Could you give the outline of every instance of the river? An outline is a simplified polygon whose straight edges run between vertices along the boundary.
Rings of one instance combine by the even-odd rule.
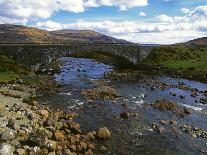
[[[63,89],[61,93],[50,97],[44,96],[38,99],[44,103],[57,108],[63,109],[68,112],[73,111],[77,112],[79,116],[77,117],[76,121],[80,123],[82,130],[85,132],[93,130],[97,131],[101,127],[106,127],[110,129],[111,133],[111,138],[105,141],[97,140],[97,147],[96,154],[138,155],[139,154],[184,154],[188,155],[193,154],[202,154],[202,150],[207,151],[207,138],[194,138],[190,135],[180,131],[180,126],[187,124],[188,125],[193,125],[207,131],[207,106],[200,103],[195,103],[195,98],[191,96],[191,92],[187,90],[183,90],[176,87],[172,87],[164,89],[152,89],[151,85],[147,84],[146,81],[150,81],[154,83],[167,83],[176,86],[180,84],[184,85],[188,88],[198,89],[199,93],[196,99],[205,98],[204,94],[202,92],[207,89],[207,84],[189,80],[166,77],[148,77],[134,81],[122,81],[105,79],[111,87],[115,88],[119,95],[120,96],[118,100],[85,100],[81,94],[81,90],[89,88],[96,87],[97,85],[96,80],[104,80],[104,74],[113,70],[114,67],[94,61],[89,59],[64,57],[60,59],[63,63],[61,71],[59,74],[54,75],[54,79],[63,85]],[[166,99],[177,103],[178,105],[192,108],[193,110],[191,114],[184,117],[180,117],[169,111],[163,111],[155,109],[150,105],[160,99]],[[170,121],[168,120],[173,120],[177,122],[174,128],[176,128],[177,132],[172,132],[172,126],[167,124],[159,124],[161,120]],[[126,119],[120,118],[120,113],[124,112],[129,111],[132,113],[136,113],[136,116]],[[161,134],[152,130],[152,124],[154,123],[158,124],[165,129]],[[172,92],[186,97],[185,99],[178,96],[174,96],[170,94]],[[103,152],[98,149],[102,145],[108,149]],[[123,103],[127,103],[127,106],[123,106]]]

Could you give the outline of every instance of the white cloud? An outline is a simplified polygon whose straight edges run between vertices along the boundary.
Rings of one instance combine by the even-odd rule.
[[[125,11],[123,10],[127,10],[134,7],[146,6],[148,4],[148,0],[132,0],[128,1],[124,0],[88,0],[85,2],[85,6],[87,7],[91,7],[106,6],[115,6],[120,8],[118,9]]]
[[[106,21],[102,21],[98,22],[81,20],[74,23],[68,24],[52,24],[58,26],[54,27],[50,26],[50,24],[46,23],[41,23],[45,27],[38,26],[41,28],[45,28],[50,30],[59,29],[86,29],[93,30],[115,37],[128,40],[133,42],[140,43],[148,43],[146,42],[154,43],[169,44],[174,43],[183,42],[200,37],[204,37],[207,36],[207,6],[200,6],[193,9],[185,9],[185,16],[180,16],[170,17],[165,14],[161,14],[154,18],[154,22],[147,22],[125,21],[120,22]]]
[[[48,30],[69,29],[75,29],[84,30],[82,29],[94,30],[98,32],[106,34],[117,38],[124,39],[134,42],[139,43],[153,43],[168,44],[182,42],[186,41],[207,35],[207,33],[202,31],[197,30],[199,24],[195,25],[187,23],[149,23],[143,22],[125,21],[121,22],[105,21],[100,22],[88,21],[81,20],[74,23],[68,24],[61,24],[50,21],[44,23],[39,23],[36,25],[40,28],[43,28]]]
[[[144,12],[139,12],[139,16],[144,17],[146,16],[146,13]]]
[[[62,24],[49,20],[50,21],[42,22],[38,22],[37,21],[36,26],[40,28],[49,30],[50,31],[64,29],[64,24]]]
[[[45,19],[51,17],[54,13],[59,11],[61,10],[76,13],[84,12],[86,8],[96,7],[103,6],[115,6],[119,8],[121,10],[126,10],[134,7],[145,6],[148,4],[148,0],[132,0],[128,1],[124,0],[0,0],[0,16],[7,18],[18,20],[30,20]]]
[[[185,14],[189,13],[190,11],[190,9],[186,8],[182,8],[181,11]]]
[[[155,18],[159,21],[165,23],[173,23],[173,19],[170,17],[164,14],[160,14],[162,15],[159,15]]]
[[[199,6],[193,9],[183,8],[181,10],[184,14],[181,16],[177,16],[173,17],[163,14],[156,16],[151,22],[123,21],[118,22],[112,21],[87,21],[81,20],[74,23],[67,24],[63,24],[55,22],[49,19],[55,12],[62,10],[76,13],[83,12],[88,8],[104,6],[113,6],[117,7],[121,10],[126,10],[134,7],[143,6],[147,5],[148,0],[132,0],[128,1],[124,0],[43,0],[0,0],[0,24],[5,23],[12,23],[25,24],[31,20],[36,22],[35,26],[41,28],[49,30],[68,29],[86,29],[93,30],[122,39],[126,39],[130,41],[137,42],[148,42],[168,44],[169,43],[175,43],[183,41],[187,41],[194,38],[203,37],[207,35],[207,6]],[[39,22],[39,19],[48,19],[48,21],[43,22]],[[143,16],[147,15],[143,12],[140,12],[139,15]]]

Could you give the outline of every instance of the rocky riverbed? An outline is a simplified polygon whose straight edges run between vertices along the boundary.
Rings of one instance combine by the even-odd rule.
[[[69,113],[64,113],[64,111],[59,109],[55,109],[48,106],[44,106],[40,104],[35,100],[36,96],[36,90],[22,84],[8,84],[6,85],[2,85],[0,89],[0,134],[1,138],[0,153],[2,155],[9,155],[16,154],[20,155],[33,154],[47,154],[52,155],[57,154],[74,155],[78,154],[93,155],[93,151],[95,148],[95,139],[108,139],[110,136],[110,131],[105,127],[98,130],[85,133],[81,132],[80,125],[73,120],[79,115],[73,112]]]
[[[207,140],[205,135],[207,130],[206,122],[207,118],[207,108],[205,104],[207,85],[199,82],[166,77],[146,76],[142,72],[130,70],[131,71],[112,71],[113,67],[89,59],[73,58],[61,58],[65,62],[60,73],[55,75],[55,79],[64,86],[62,92],[52,97],[43,97],[38,100],[69,112],[76,112],[79,114],[75,120],[81,125],[81,130],[87,132],[93,130],[97,131],[101,127],[106,126],[110,131],[110,138],[105,141],[97,141],[94,152],[98,154],[122,154],[126,155],[137,154],[161,154],[165,152],[168,154],[202,154],[206,152],[206,146]]]
[[[71,155],[76,154],[84,154],[88,155],[93,154],[116,154],[120,155],[145,154],[162,154],[164,151],[167,154],[205,154],[207,142],[207,128],[206,124],[207,116],[206,97],[207,85],[199,82],[172,78],[167,77],[147,76],[140,72],[131,70],[119,71],[114,71],[113,66],[109,66],[89,59],[73,58],[61,58],[61,72],[53,76],[57,83],[53,83],[51,78],[44,79],[44,82],[38,82],[38,85],[31,85],[31,80],[22,81],[12,84],[1,85],[0,90],[1,115],[0,128],[1,139],[0,154],[67,154]]]

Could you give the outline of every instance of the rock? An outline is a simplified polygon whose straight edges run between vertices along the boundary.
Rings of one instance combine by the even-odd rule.
[[[172,102],[165,100],[159,100],[155,101],[155,103],[153,105],[154,108],[161,110],[175,111],[176,109],[176,104]]]
[[[90,139],[93,140],[95,139],[94,134],[91,132],[90,131],[87,135],[87,137],[90,141]]]
[[[27,116],[28,119],[31,120],[35,120],[36,119],[36,115],[33,113],[29,113]]]
[[[201,98],[200,100],[200,104],[201,103],[205,105],[207,104],[207,98]]]
[[[56,141],[50,140],[49,139],[46,143],[46,146],[49,151],[55,151],[57,147]]]
[[[6,141],[11,140],[15,138],[15,135],[13,131],[11,130],[6,130],[6,131],[2,133],[1,138],[1,139]]]
[[[185,99],[186,97],[182,95],[180,95],[181,100],[182,99]]]
[[[2,143],[0,147],[0,155],[13,155],[13,153],[15,150],[15,148],[11,145],[7,143]]]
[[[73,131],[80,133],[81,132],[80,127],[81,126],[77,123],[73,122],[70,124],[70,129]]]
[[[158,131],[156,132],[162,133],[164,130],[164,128],[157,125],[158,124],[153,123],[152,126],[153,130]]]
[[[65,149],[64,154],[65,155],[72,155],[71,151],[69,149]]]
[[[193,138],[197,138],[197,136],[195,133],[193,134],[192,135]]]
[[[177,130],[174,126],[172,129],[172,132],[177,133]]]
[[[108,149],[104,146],[101,146],[100,149],[100,151],[106,151]]]
[[[38,102],[33,100],[31,103],[32,106],[37,106],[39,103]]]
[[[207,90],[205,90],[204,93],[205,96],[207,96]]]
[[[10,144],[15,147],[21,146],[20,145],[20,141],[19,140],[21,139],[12,139],[14,140],[10,141]],[[22,137],[21,136],[21,138],[22,138]]]
[[[59,141],[64,141],[65,136],[64,136],[63,132],[57,131],[54,135],[56,140]]]
[[[192,113],[192,109],[190,108],[184,107],[183,109],[184,113],[188,115]]]
[[[178,123],[174,120],[170,120],[169,123],[171,125],[176,125]]]
[[[115,100],[118,96],[118,95],[115,89],[108,86],[100,86],[96,88],[92,88],[85,90],[84,89],[81,93],[84,97],[85,99],[90,100],[96,99],[100,99],[109,100],[107,99]]]
[[[26,153],[25,149],[20,149],[22,148],[18,149],[17,148],[16,153],[19,155],[25,155]]]
[[[87,144],[85,142],[81,141],[80,144],[84,149],[87,149]]]
[[[87,155],[93,155],[93,152],[90,150],[89,150],[84,154]]]
[[[44,146],[44,145],[53,135],[50,131],[45,129],[46,128],[41,127],[37,129],[29,134],[28,139],[28,141],[31,141],[29,142],[35,144],[39,146]]]
[[[90,144],[92,143],[88,144],[88,148],[91,149],[95,149],[95,148],[94,144]]]
[[[124,106],[127,106],[127,103],[125,102],[120,105]]]
[[[130,117],[130,116],[129,112],[124,112],[120,114],[121,119],[122,118],[125,118],[126,119]]]
[[[8,122],[7,127],[12,128],[10,129],[14,129],[15,120],[13,119],[9,119]]]
[[[56,153],[54,152],[49,152],[48,155],[56,155]]]
[[[43,110],[39,113],[46,119],[49,118],[49,112],[47,110]]]
[[[40,147],[36,146],[35,147],[31,149],[29,154],[32,155],[38,155],[43,153],[43,150],[40,149]],[[45,151],[44,150],[44,152],[45,152]]]
[[[151,90],[155,90],[156,88],[155,87],[151,87]]]
[[[73,120],[76,116],[77,118],[78,114],[74,112],[72,112],[70,113],[65,116],[67,118],[65,119]]]
[[[60,120],[60,119],[63,115],[64,112],[62,111],[57,111],[59,112],[55,112],[53,117],[56,122]]]
[[[198,128],[194,126],[184,125],[185,126],[181,126],[181,130],[185,133],[189,134],[193,137],[195,138],[198,137],[207,138],[207,133],[204,129]]]
[[[70,145],[70,149],[75,152],[76,150],[76,145]]]
[[[110,132],[105,126],[104,128],[100,128],[98,132],[98,137],[101,139],[109,139],[110,137]]]
[[[166,121],[162,120],[160,120],[160,124],[164,124],[163,125],[167,124]]]
[[[63,126],[64,125],[60,122],[56,122],[55,121],[54,126],[57,130],[60,130]]]
[[[171,92],[169,93],[173,96],[177,96],[175,92]]]

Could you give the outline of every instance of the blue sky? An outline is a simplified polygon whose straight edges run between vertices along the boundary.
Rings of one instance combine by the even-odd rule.
[[[207,36],[207,0],[74,0],[7,0],[0,0],[0,24],[20,24],[49,30],[68,29],[89,29],[115,37],[139,43],[151,43],[168,44],[187,41],[195,38]]]

